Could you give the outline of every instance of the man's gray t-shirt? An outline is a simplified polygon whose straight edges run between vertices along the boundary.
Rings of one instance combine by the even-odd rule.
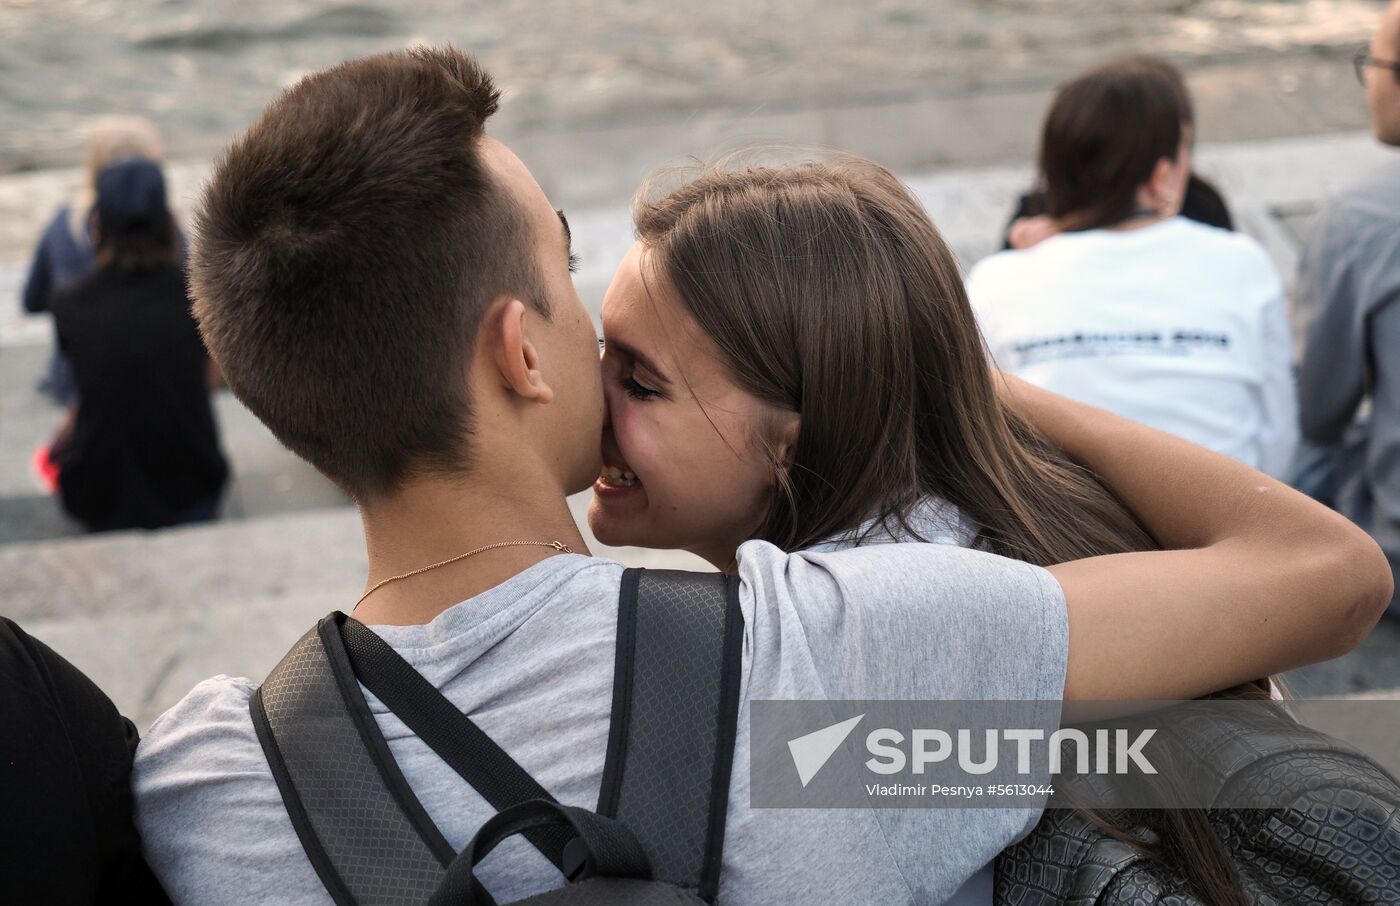
[[[837,552],[786,554],[764,542],[748,542],[739,549],[740,602],[745,621],[740,714],[724,846],[720,903],[939,903],[1034,824],[1039,813],[1029,809],[754,809],[749,807],[749,702],[762,699],[1060,700],[1067,656],[1067,619],[1062,591],[1049,572],[1031,565],[945,544],[880,544]],[[426,625],[373,629],[562,802],[589,808],[597,805],[608,731],[621,563],[560,554],[445,612]],[[200,684],[152,726],[138,749],[133,778],[139,827],[148,861],[177,904],[331,903],[300,845],[254,732],[247,707],[255,682],[221,675]],[[461,850],[492,811],[476,793],[367,691],[368,704],[411,788],[453,847]],[[560,885],[558,872],[525,841],[509,839],[485,861],[478,874],[500,903]]]

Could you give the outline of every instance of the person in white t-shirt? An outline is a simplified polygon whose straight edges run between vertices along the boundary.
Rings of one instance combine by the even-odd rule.
[[[598,479],[606,408],[594,330],[569,276],[569,230],[520,159],[482,130],[498,98],[489,76],[461,52],[423,48],[348,62],[308,77],[282,95],[231,149],[206,186],[192,262],[195,314],[232,390],[287,444],[352,493],[364,522],[369,569],[356,617],[384,639],[563,804],[596,808],[606,745],[622,564],[589,556],[564,498]],[[1189,697],[1349,650],[1370,628],[1391,591],[1389,568],[1368,538],[1331,512],[1249,469],[1174,439],[1011,381],[1000,389],[984,374],[982,405],[1013,409],[1111,486],[1159,541],[1182,550],[1118,554],[1045,567],[951,544],[887,544],[834,551],[788,549],[758,537],[731,551],[744,623],[740,709],[755,699],[1056,700]],[[248,714],[254,680],[219,676],[200,684],[145,734],[133,772],[137,820],[148,862],[177,904],[329,903],[331,898],[301,846]],[[748,803],[749,722],[739,719],[719,884],[721,902],[942,902],[1036,817],[1018,809],[759,809]],[[451,847],[459,851],[492,813],[482,798],[371,694],[366,702],[410,790]],[[716,525],[705,499],[747,508],[778,476],[757,472],[752,455],[727,460],[702,432],[671,466],[689,479],[694,518]],[[558,871],[524,840],[509,839],[479,867],[483,884],[503,903],[562,883]],[[743,413],[790,430],[791,415],[695,372],[695,392],[727,391],[716,407],[735,455],[749,444],[728,418]],[[675,405],[651,404],[661,431],[698,424],[679,389]],[[638,454],[636,480],[651,494],[653,469]],[[819,399],[805,399],[799,417],[818,425]],[[1200,488],[1200,500],[1179,500],[1182,481]]]
[[[1298,436],[1297,396],[1292,371],[1292,347],[1281,279],[1264,250],[1251,238],[1186,220],[1179,213],[1190,170],[1192,119],[1189,99],[1176,71],[1155,58],[1127,58],[1095,68],[1060,87],[1046,119],[1041,140],[1040,168],[1048,213],[1048,236],[1025,249],[998,253],[976,263],[968,277],[968,291],[995,364],[1037,385],[1191,440],[1279,477],[1287,470]]]

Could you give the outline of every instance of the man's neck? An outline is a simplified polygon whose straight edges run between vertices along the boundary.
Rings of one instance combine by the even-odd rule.
[[[382,581],[488,546],[513,542],[532,543],[498,547],[379,587],[356,608],[355,618],[370,624],[411,625],[426,623],[453,605],[486,591],[558,552],[543,545],[556,541],[577,553],[589,553],[567,506],[562,487],[544,487],[517,473],[512,480],[480,476],[464,479],[435,478],[418,480],[398,493],[361,506],[369,565],[366,592]]]

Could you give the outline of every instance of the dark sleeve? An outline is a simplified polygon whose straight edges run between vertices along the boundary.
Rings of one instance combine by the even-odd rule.
[[[28,313],[38,313],[47,310],[49,296],[52,290],[52,268],[49,249],[51,242],[52,224],[45,230],[36,248],[21,295],[22,308]]]
[[[1002,250],[1008,250],[1012,248],[1009,235],[1011,227],[1018,219],[1030,216],[1036,216],[1045,213],[1045,200],[1043,192],[1036,191],[1022,194],[1017,198],[1017,205],[1011,216],[1004,227],[1002,239]]]
[[[53,294],[46,302],[48,310],[52,311],[55,343],[60,353],[66,356],[71,356],[70,344],[68,336],[69,325],[67,319],[66,313],[69,309],[68,297],[74,292],[74,286],[70,284]]]
[[[1340,441],[1368,392],[1371,379],[1372,314],[1400,300],[1400,237],[1389,223],[1377,221],[1369,212],[1336,203],[1325,208],[1318,216],[1300,261],[1294,304],[1302,325],[1303,345],[1298,377],[1300,423],[1302,435],[1314,444],[1331,445]]]
[[[0,802],[4,802],[4,820],[0,822],[0,867],[7,903],[165,903],[169,902],[144,861],[132,819],[131,764],[138,738],[136,729],[83,673],[10,621],[0,617]]]

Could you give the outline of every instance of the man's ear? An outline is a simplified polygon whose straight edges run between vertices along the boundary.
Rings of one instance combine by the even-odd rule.
[[[519,299],[512,298],[493,307],[483,325],[491,358],[504,388],[527,401],[547,404],[553,401],[553,391],[541,373],[538,351],[529,338],[528,311]]]

